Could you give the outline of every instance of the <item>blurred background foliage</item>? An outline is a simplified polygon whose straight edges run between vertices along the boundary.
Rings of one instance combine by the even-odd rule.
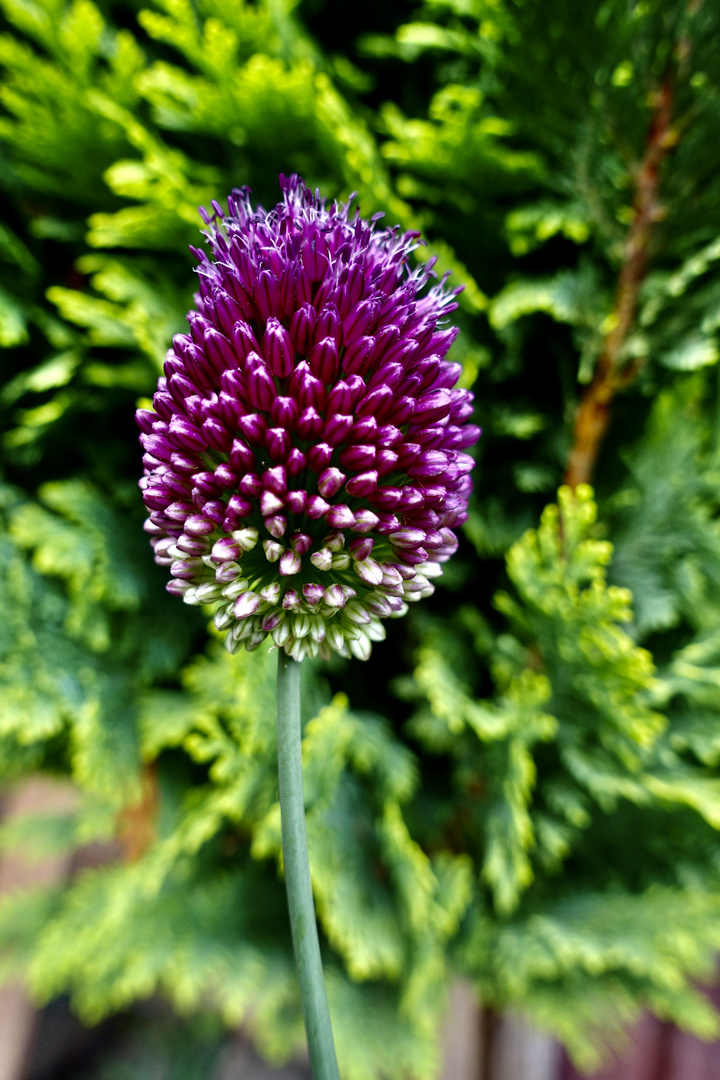
[[[720,423],[718,378],[720,310],[720,10],[707,0],[448,0],[369,2],[346,11],[323,0],[3,0],[0,45],[0,305],[2,469],[0,476],[0,773],[5,784],[37,770],[70,776],[80,795],[74,814],[6,823],[0,845],[42,852],[103,841],[114,858],[57,888],[5,899],[0,906],[1,973],[22,972],[39,1001],[64,992],[91,1022],[159,991],[181,1012],[248,1024],[265,1055],[281,1061],[303,1041],[284,904],[275,770],[273,658],[265,652],[228,658],[203,616],[168,597],[142,530],[134,408],[151,394],[172,334],[181,331],[194,289],[189,243],[199,243],[198,207],[245,183],[266,206],[278,201],[277,173],[297,171],[332,199],[357,191],[362,212],[423,231],[442,271],[464,285],[455,350],[483,426],[470,522],[436,596],[396,624],[368,663],[304,664],[306,785],[312,868],[342,1073],[349,1080],[436,1075],[438,1026],[450,977],[465,974],[490,1008],[518,1010],[559,1037],[586,1068],[643,1007],[708,1037],[719,1022],[695,981],[711,974],[720,941]]]

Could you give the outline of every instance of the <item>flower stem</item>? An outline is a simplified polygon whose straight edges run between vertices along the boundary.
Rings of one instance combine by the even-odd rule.
[[[278,765],[285,877],[294,950],[310,1058],[314,1080],[339,1080],[339,1075],[322,967],[310,876],[304,808],[301,745],[300,692],[300,662],[293,660],[281,648],[278,653],[277,704]]]

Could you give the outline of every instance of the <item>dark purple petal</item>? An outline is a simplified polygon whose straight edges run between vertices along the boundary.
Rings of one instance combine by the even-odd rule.
[[[294,348],[289,333],[276,318],[269,318],[262,343],[262,350],[271,373],[277,377],[284,378],[292,373],[294,366]]]

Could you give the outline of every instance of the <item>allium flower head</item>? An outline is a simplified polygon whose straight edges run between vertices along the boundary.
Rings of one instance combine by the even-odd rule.
[[[212,215],[203,212],[211,255],[195,248],[200,284],[188,334],[174,337],[151,411],[138,411],[146,474],[140,482],[157,563],[171,567],[168,589],[194,604],[218,603],[214,624],[227,632],[227,649],[255,648],[269,635],[295,659],[336,652],[367,659],[373,642],[384,638],[383,618],[403,615],[409,602],[431,594],[442,564],[458,547],[453,529],[465,521],[473,460],[465,451],[481,434],[471,423],[472,394],[454,387],[462,368],[444,358],[458,330],[444,325],[458,292],[438,283],[427,289],[433,263],[411,270],[408,257],[418,244],[418,234],[379,228],[343,204],[329,207],[294,175],[280,180],[284,198],[271,212],[251,207],[249,189],[236,190],[228,199],[228,214],[215,202]]]

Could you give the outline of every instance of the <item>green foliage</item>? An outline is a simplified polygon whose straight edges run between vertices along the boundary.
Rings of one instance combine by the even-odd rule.
[[[115,856],[56,891],[6,898],[0,907],[1,972],[22,971],[41,1000],[65,992],[91,1021],[160,990],[183,1013],[249,1021],[265,1054],[280,1061],[302,1040],[284,904],[275,764],[273,656],[226,657],[199,616],[166,595],[142,530],[133,408],[152,393],[168,344],[193,300],[190,244],[200,242],[198,207],[245,183],[267,207],[277,199],[277,173],[297,171],[331,199],[358,190],[361,208],[428,235],[420,254],[464,286],[454,351],[484,427],[466,536],[435,597],[401,621],[367,666],[340,662],[305,671],[304,757],[311,866],[343,1075],[353,1080],[433,1077],[445,987],[455,971],[469,976],[486,1002],[522,1011],[560,1037],[587,1066],[644,1006],[707,1037],[716,1021],[691,981],[706,976],[719,943],[720,586],[718,372],[720,313],[720,71],[715,48],[720,17],[711,3],[544,0],[443,0],[354,10],[350,27],[329,3],[87,0],[3,0],[0,42],[0,301],[2,485],[0,489],[0,775],[5,783],[39,770],[68,775],[78,789],[78,809],[53,823],[31,818],[3,826],[0,845],[47,851],[103,838]],[[670,86],[670,117],[634,308],[618,354],[629,384],[615,399],[591,490],[561,491],[577,404],[617,323],[614,306],[661,90]]]

